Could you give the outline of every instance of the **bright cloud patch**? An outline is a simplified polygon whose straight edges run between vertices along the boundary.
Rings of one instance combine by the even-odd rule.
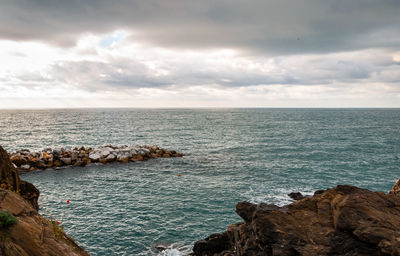
[[[1,41],[0,64],[0,108],[41,107],[215,107],[295,107],[386,106],[390,107],[399,106],[400,94],[399,52],[382,49],[372,49],[324,54],[305,54],[274,56],[259,56],[238,50],[221,48],[190,50],[181,50],[157,47],[127,40],[132,35],[125,31],[120,30],[109,34],[84,34],[72,48],[59,48],[42,43]]]

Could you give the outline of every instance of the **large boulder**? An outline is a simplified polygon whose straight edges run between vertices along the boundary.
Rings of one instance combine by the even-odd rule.
[[[94,162],[100,161],[99,160],[101,156],[99,153],[92,153],[90,154],[89,155],[89,159]]]
[[[229,226],[227,231],[221,234],[214,234],[204,240],[196,242],[193,249],[195,255],[245,255],[249,256],[274,255],[303,255],[307,256],[342,255],[362,255],[366,256],[379,255],[400,255],[400,196],[393,193],[373,192],[368,190],[346,185],[340,185],[334,188],[316,193],[311,197],[305,197],[289,205],[283,207],[267,204],[253,204],[246,202],[237,203],[236,212],[245,221]]]

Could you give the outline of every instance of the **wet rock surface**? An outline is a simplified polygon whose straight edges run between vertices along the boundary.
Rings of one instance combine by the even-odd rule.
[[[141,161],[156,158],[182,157],[184,155],[173,150],[172,152],[156,146],[141,146],[137,145],[127,146],[117,146],[108,145],[97,148],[86,147],[81,147],[69,148],[71,147],[53,149],[49,148],[36,152],[31,152],[26,149],[20,150],[14,153],[10,154],[9,158],[13,164],[20,172],[33,171],[38,169],[57,168],[65,166],[69,166],[80,167],[85,166],[91,163],[106,163],[119,162],[123,163]]]
[[[193,255],[261,255],[305,255],[309,256],[330,255],[400,255],[400,197],[398,193],[398,181],[391,192],[387,194],[380,192],[375,192],[348,185],[340,185],[331,189],[319,191],[312,196],[300,198],[297,193],[294,197],[299,198],[296,202],[283,207],[266,204],[253,204],[246,202],[237,203],[236,212],[245,221],[231,225],[223,234],[214,234],[203,240],[196,242],[193,249]]]
[[[293,192],[287,195],[292,199],[298,201],[296,200],[300,200],[304,198],[304,196],[299,192]]]
[[[17,172],[10,160],[7,152],[0,146],[0,187],[0,212],[7,212],[16,218],[16,223],[4,226],[0,228],[0,255],[17,256],[21,256],[72,255],[90,255],[76,244],[74,240],[64,233],[61,227],[55,222],[49,221],[39,215],[37,201],[39,196],[39,192],[34,185],[28,182],[20,180]]]

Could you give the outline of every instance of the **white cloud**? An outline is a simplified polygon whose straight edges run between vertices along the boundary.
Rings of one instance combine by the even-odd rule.
[[[59,48],[42,43],[5,41],[0,41],[0,108],[63,107],[251,107],[336,107],[377,106],[398,107],[400,88],[399,53],[386,49],[372,49],[324,54],[302,54],[278,56],[253,56],[239,50],[226,48],[212,49],[183,50],[157,47],[127,40],[131,34],[123,29],[107,34],[84,34],[73,48]]]

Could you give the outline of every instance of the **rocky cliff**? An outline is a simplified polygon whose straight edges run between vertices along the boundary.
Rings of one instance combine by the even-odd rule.
[[[31,183],[21,180],[17,172],[10,161],[7,153],[0,145],[0,238],[0,255],[19,256],[72,255],[90,255],[74,242],[74,240],[65,234],[60,226],[56,222],[47,220],[38,214],[38,203],[39,191]]]
[[[317,191],[312,197],[298,197],[298,201],[283,207],[270,204],[253,204],[246,202],[237,203],[236,212],[244,221],[230,226],[223,234],[214,234],[203,240],[196,242],[193,249],[195,255],[244,255],[248,256],[257,255],[304,255],[308,256],[337,255],[400,255],[400,179],[390,193],[374,192],[368,190],[346,185],[340,185],[334,188],[323,191]]]

